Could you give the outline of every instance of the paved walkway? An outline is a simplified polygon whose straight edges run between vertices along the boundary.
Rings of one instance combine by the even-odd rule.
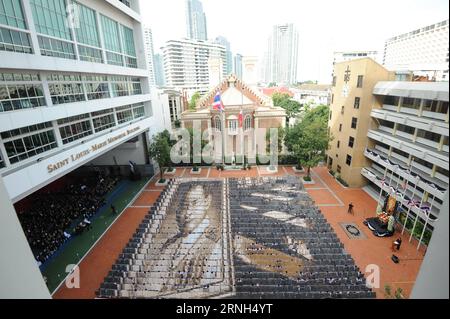
[[[380,288],[375,289],[378,298],[384,298],[384,285],[389,284],[393,289],[400,288],[404,289],[404,296],[408,297],[413,286],[425,252],[416,250],[417,242],[408,243],[408,237],[404,235],[401,251],[395,253],[400,259],[400,264],[394,264],[390,259],[392,255],[391,244],[395,238],[379,238],[374,236],[362,222],[367,218],[375,215],[376,203],[364,190],[353,188],[344,188],[330,175],[325,167],[320,167],[313,170],[312,175],[314,183],[304,186],[315,201],[340,239],[363,273],[368,265],[377,265],[380,270]],[[135,202],[131,204],[80,263],[81,279],[81,287],[77,289],[68,289],[64,285],[54,294],[53,298],[95,298],[95,292],[98,288],[133,233],[163,188],[155,186],[156,177],[143,190]],[[187,178],[191,177],[214,178],[271,176],[281,176],[287,174],[301,176],[305,174],[294,172],[291,166],[279,166],[277,173],[270,173],[264,165],[247,171],[219,171],[214,167],[202,169],[199,175],[189,173],[191,168],[177,168],[175,175],[165,175],[166,178],[174,177]],[[350,239],[340,226],[342,222],[354,222],[365,235],[365,239]],[[350,201],[355,205],[355,215],[348,215],[347,206]]]

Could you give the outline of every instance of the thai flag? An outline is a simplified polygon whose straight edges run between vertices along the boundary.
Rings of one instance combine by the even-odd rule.
[[[221,102],[221,97],[220,92],[217,92],[217,93],[214,98],[213,107],[214,109],[222,112],[224,111],[224,107],[222,101]]]
[[[242,127],[243,125],[243,112],[244,111],[240,110],[238,119],[239,121],[239,126]]]

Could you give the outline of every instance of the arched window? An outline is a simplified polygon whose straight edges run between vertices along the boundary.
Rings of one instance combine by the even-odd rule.
[[[244,130],[246,131],[250,129],[251,129],[252,125],[252,120],[250,115],[248,115],[245,117],[244,124]]]
[[[214,119],[214,126],[216,131],[222,131],[222,127],[220,118],[219,116],[215,116]]]

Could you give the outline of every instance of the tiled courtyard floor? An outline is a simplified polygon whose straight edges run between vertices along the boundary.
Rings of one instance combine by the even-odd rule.
[[[409,236],[402,236],[403,242],[400,252],[395,253],[400,259],[400,263],[396,264],[391,261],[391,242],[398,237],[380,238],[374,236],[363,223],[364,219],[375,215],[376,203],[367,193],[360,189],[342,187],[328,172],[325,167],[320,167],[313,170],[312,175],[315,184],[304,185],[308,192],[319,207],[350,254],[363,273],[368,265],[377,265],[380,270],[380,288],[375,289],[378,298],[384,298],[384,285],[389,284],[393,289],[402,288],[406,298],[410,294],[423,259],[424,249],[416,251],[417,241],[408,242]],[[155,187],[156,176],[144,189],[134,203],[129,206],[80,263],[81,277],[81,287],[77,289],[68,289],[63,285],[52,297],[57,298],[95,298],[95,292],[141,221],[164,187]],[[287,174],[301,176],[305,173],[295,173],[291,167],[285,166],[278,167],[278,171],[274,173],[268,171],[265,166],[254,167],[247,171],[219,171],[215,167],[203,168],[200,175],[190,174],[191,167],[177,168],[175,175],[165,175],[166,178],[176,177],[185,178],[199,177],[207,178],[255,177],[264,176],[282,176]],[[360,239],[350,239],[339,224],[344,222],[353,223],[364,233],[366,238]],[[353,202],[355,209],[355,215],[348,215],[347,210],[348,202]]]

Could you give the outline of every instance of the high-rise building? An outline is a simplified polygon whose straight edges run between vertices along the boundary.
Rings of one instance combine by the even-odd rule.
[[[195,92],[207,93],[212,85],[210,77],[210,61],[221,61],[221,75],[225,74],[226,66],[226,50],[224,46],[216,43],[186,39],[167,41],[163,48],[164,62],[165,84],[167,86],[186,90],[190,96]]]
[[[242,60],[243,56],[240,54],[236,54],[234,57],[234,66],[233,71],[236,76],[240,79],[242,80],[243,69],[242,68]]]
[[[333,53],[333,65],[337,63],[350,61],[356,59],[366,58],[370,58],[379,63],[380,63],[380,59],[378,51],[337,51]]]
[[[147,61],[147,65],[149,72],[149,83],[152,87],[156,84],[155,77],[154,55],[153,38],[151,28],[145,26],[144,31],[144,41],[146,57]]]
[[[226,49],[226,74],[227,76],[233,72],[233,56],[231,50],[230,42],[224,37],[222,36],[217,36],[214,42],[223,45]]]
[[[154,63],[155,82],[156,86],[165,86],[164,67],[163,58],[162,54],[156,53],[158,54],[154,54],[154,58],[153,65]]]
[[[0,10],[0,30],[2,35],[0,45],[0,171],[10,200],[14,203],[79,167],[96,161],[101,157],[105,165],[127,165],[130,159],[141,165],[148,165],[147,144],[151,135],[164,127],[160,109],[152,105],[155,101],[149,86],[149,75],[144,47],[144,37],[137,0],[128,1],[129,7],[117,1],[70,1],[73,10],[69,10],[67,0],[32,0],[28,1],[8,0],[7,11]],[[127,150],[128,158],[114,155],[126,146],[133,139],[133,152]],[[75,16],[68,16],[68,12],[76,12]]]
[[[449,88],[447,82],[382,81],[377,83],[373,89],[373,107],[370,113],[370,125],[367,133],[368,143],[364,155],[368,161],[367,165],[361,172],[368,183],[366,191],[376,196],[383,189],[383,195],[392,194],[394,189],[404,196],[396,196],[401,205],[401,221],[408,217],[407,230],[415,229],[414,235],[421,242],[428,243],[431,233],[439,218],[439,214],[449,185]],[[417,205],[410,205],[413,200]],[[429,232],[423,232],[424,227]]]
[[[206,41],[208,38],[207,33],[207,29],[206,16],[203,10],[203,6],[200,0],[186,0],[186,18],[187,38],[197,40],[201,40]]]
[[[395,70],[412,71],[418,75],[426,75],[429,79],[433,79],[437,81],[449,81],[449,48],[448,44],[449,30],[449,20],[445,20],[413,31],[390,38],[385,42],[383,64],[388,70]]]
[[[364,58],[338,63],[334,65],[334,74],[331,92],[331,100],[329,118],[329,129],[330,133],[333,138],[330,144],[330,148],[327,152],[328,160],[328,167],[335,172],[351,187],[359,187],[364,186],[367,182],[360,173],[361,169],[367,165],[368,161],[364,155],[364,150],[367,145],[367,135],[370,113],[373,106],[373,100],[372,91],[377,82],[384,80],[389,80],[393,79],[393,75],[382,66],[369,58]]]
[[[377,200],[383,201],[387,195],[393,195],[399,203],[399,213],[397,217],[401,224],[421,242],[427,243],[438,218],[448,189],[449,169],[449,91],[448,84],[444,82],[428,82],[394,81],[396,74],[368,58],[364,58],[335,64],[330,111],[329,128],[333,139],[327,154],[328,168],[340,176],[339,180],[353,187],[364,187],[365,191]]]
[[[268,45],[268,50],[266,70],[266,82],[274,82],[278,84],[293,84],[297,82],[298,50],[298,32],[293,24],[289,23],[290,24],[275,25],[269,38]]]

